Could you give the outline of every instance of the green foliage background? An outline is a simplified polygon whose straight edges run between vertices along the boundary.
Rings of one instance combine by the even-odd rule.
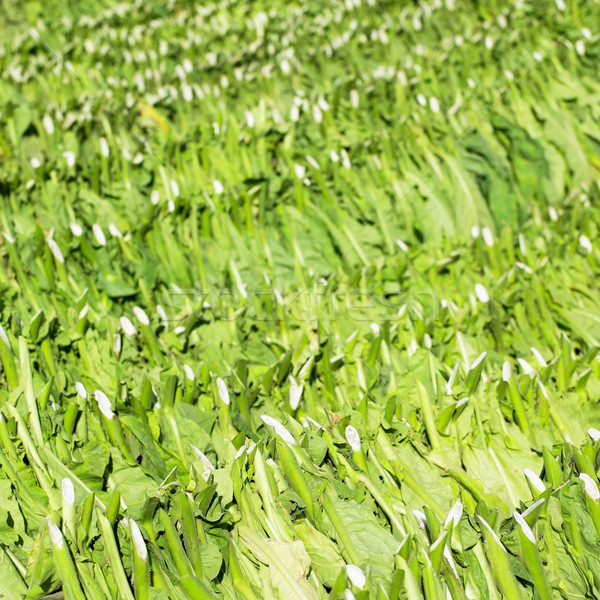
[[[489,599],[597,597],[600,593],[598,459],[599,342],[597,234],[600,156],[599,2],[366,2],[71,3],[3,2],[0,13],[0,589],[5,598],[37,598],[62,587],[67,598],[460,598]]]

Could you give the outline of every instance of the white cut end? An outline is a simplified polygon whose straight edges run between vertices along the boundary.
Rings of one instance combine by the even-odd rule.
[[[320,166],[318,162],[311,156],[310,155],[306,155],[305,157],[307,161],[314,169],[319,170],[320,170]]]
[[[156,305],[156,311],[160,318],[162,323],[165,328],[168,328],[168,319],[166,313],[164,309],[161,305]]]
[[[173,196],[178,197],[179,197],[180,193],[179,187],[176,181],[174,180],[170,180],[170,186]]]
[[[548,393],[543,383],[539,380],[538,379],[537,383],[540,390],[545,399],[548,400]]]
[[[546,492],[546,487],[543,482],[538,475],[529,468],[524,468],[523,472],[533,487],[541,493]]]
[[[533,274],[535,272],[529,266],[524,263],[519,261],[515,261],[515,265],[520,269],[524,271],[529,274]]]
[[[312,110],[312,115],[314,120],[317,124],[321,123],[323,119],[322,112],[319,106],[317,105],[313,105]]]
[[[76,390],[78,394],[81,398],[86,399],[87,397],[87,391],[85,387],[82,382],[76,381],[75,384]]]
[[[67,166],[67,167],[72,168],[75,164],[75,154],[71,151],[64,151],[62,155],[66,162]]]
[[[589,253],[593,252],[592,251],[592,245],[590,239],[585,235],[581,235],[579,238],[579,245],[583,248]]]
[[[541,354],[536,348],[532,347],[530,349],[537,361],[542,367],[547,367],[547,363]]]
[[[121,232],[114,223],[110,222],[108,227],[110,234],[114,237],[118,238],[122,238],[123,237]]]
[[[507,552],[507,551],[503,544],[495,532],[485,519],[478,515],[478,518],[481,524],[487,529],[490,534],[492,538],[503,551]]]
[[[183,369],[186,377],[188,380],[193,381],[195,380],[195,375],[193,370],[191,366],[186,363],[186,364],[183,365]]]
[[[580,473],[579,478],[585,483],[585,492],[592,500],[596,501],[600,500],[600,492],[597,484],[589,475],[585,473]]]
[[[599,430],[595,428],[589,428],[587,431],[588,435],[591,437],[594,442],[597,442],[600,438],[600,430]]]
[[[217,390],[220,398],[222,402],[226,405],[230,405],[230,399],[228,389],[223,379],[218,377],[216,381]]]
[[[146,562],[148,554],[146,545],[138,525],[133,519],[129,519],[129,523],[132,540],[136,550],[138,557],[144,562]]]
[[[47,521],[47,525],[51,541],[54,546],[61,549],[64,545],[64,538],[62,532],[56,524],[52,519],[48,518]]]
[[[119,356],[121,351],[122,345],[122,339],[120,334],[119,333],[115,333],[113,339],[113,351],[116,356]]]
[[[512,516],[516,519],[515,520],[527,538],[531,543],[535,545],[536,541],[532,531],[530,527],[522,515],[515,511]]]
[[[94,395],[99,409],[102,413],[107,419],[112,420],[114,416],[114,414],[111,408],[111,404],[108,398],[105,393],[100,390],[95,390]]]
[[[415,510],[412,511],[414,515],[418,522],[420,528],[422,529],[426,529],[427,527],[427,519],[425,514],[421,511],[415,509]]]
[[[279,470],[279,468],[278,466],[273,459],[269,457],[269,458],[266,459],[266,463],[270,466],[275,470]]]
[[[546,502],[546,498],[541,498],[533,504],[525,511],[521,514],[524,518],[535,511],[537,508]]]
[[[344,600],[356,600],[356,598],[351,590],[347,588],[347,589],[344,590]]]
[[[66,504],[70,506],[74,505],[75,501],[75,490],[72,482],[70,478],[64,477],[61,482],[61,491],[63,500]]]
[[[361,442],[359,434],[355,427],[348,425],[345,430],[345,438],[347,442],[351,447],[354,452],[360,451],[361,447]]]
[[[531,379],[535,374],[535,369],[532,368],[524,359],[518,358],[517,361],[521,367],[525,374],[527,374]]]
[[[277,420],[267,415],[261,415],[262,421],[268,426],[272,427],[277,435],[283,440],[290,444],[297,445],[296,441],[292,434]]]
[[[11,348],[10,343],[10,342],[4,329],[2,325],[0,323],[0,338],[8,348]]]
[[[294,170],[295,176],[299,179],[303,179],[305,175],[305,169],[302,165],[298,164],[294,164]]]
[[[215,179],[213,182],[213,188],[216,194],[219,195],[223,194],[224,190],[224,188],[221,182],[220,181]]]
[[[459,523],[463,513],[463,504],[458,499],[449,512],[445,520],[444,524],[444,528],[448,528],[451,524],[455,527]]]
[[[157,205],[159,203],[160,199],[160,194],[158,190],[153,190],[150,196],[150,200],[153,205]]]
[[[33,169],[37,169],[41,166],[41,162],[38,158],[34,157],[33,157],[30,162],[31,166]]]
[[[191,102],[193,99],[193,90],[190,86],[190,85],[184,82],[183,84],[182,82],[181,90],[183,98],[186,102]]]
[[[445,385],[446,394],[451,396],[453,386],[457,375],[458,369],[460,365],[460,360],[458,360],[455,365],[452,371],[448,381]]]
[[[94,223],[92,227],[93,233],[95,238],[99,245],[104,246],[106,246],[106,239],[103,231],[99,224],[95,223]]]
[[[433,543],[430,548],[430,553],[432,553],[441,543],[445,542],[446,536],[447,535],[445,531],[442,531],[438,537]]]
[[[429,100],[429,105],[431,110],[435,113],[439,113],[440,109],[439,101],[438,101],[436,97],[431,97]]]
[[[427,349],[431,349],[432,347],[432,342],[431,338],[429,334],[425,333],[423,337],[423,341],[424,345]]]
[[[49,135],[53,135],[55,130],[54,125],[52,118],[48,115],[44,115],[43,120],[43,124],[44,128],[48,134]]]
[[[467,403],[469,401],[469,397],[465,397],[459,400],[458,400],[455,406],[455,409],[459,408],[463,405]]]
[[[482,230],[482,236],[485,243],[488,247],[492,247],[494,244],[494,237],[492,232],[488,227],[484,227]]]
[[[47,241],[47,243],[49,248],[54,257],[59,263],[64,264],[64,257],[58,245],[54,239],[50,238]]]
[[[348,564],[346,567],[346,573],[351,583],[358,588],[362,590],[364,588],[366,581],[365,575],[361,569],[357,565]]]
[[[83,230],[81,226],[77,223],[75,222],[71,222],[69,227],[72,233],[75,237],[79,237],[83,234]]]
[[[298,378],[302,380],[306,378],[310,372],[314,359],[314,356],[310,356],[304,364],[298,374]]]
[[[483,352],[483,353],[479,355],[477,359],[473,362],[470,368],[471,371],[475,369],[486,357],[487,356],[487,352]]]
[[[106,158],[109,156],[109,147],[107,141],[104,137],[100,137],[100,151],[102,155]]]
[[[487,291],[485,287],[481,283],[477,283],[475,286],[475,293],[480,302],[485,303],[489,302],[489,296]]]
[[[234,457],[234,461],[235,461],[239,458],[245,453],[247,449],[245,444],[238,449]]]
[[[502,371],[502,377],[503,381],[507,383],[510,382],[511,376],[511,365],[509,361],[505,361],[503,364]]]
[[[325,428],[313,419],[312,418],[307,416],[306,418],[307,422],[311,423],[313,425],[317,428],[317,430],[321,429],[321,430],[325,431]]]
[[[196,447],[194,445],[190,444],[190,446],[198,457],[199,457],[207,469],[213,470],[216,468],[215,467],[205,454]]]
[[[395,242],[398,247],[404,252],[407,253],[409,249],[405,242],[399,239],[396,239]]]
[[[299,385],[295,379],[291,375],[289,378],[290,383],[289,394],[289,402],[291,410],[297,410],[303,391],[303,384]]]
[[[356,109],[359,107],[359,95],[357,91],[358,90],[352,89],[350,92],[350,101],[353,108]]]
[[[479,226],[475,225],[471,227],[471,234],[472,238],[476,239],[480,234],[480,230]]]
[[[136,317],[141,324],[146,326],[150,324],[149,318],[143,309],[137,306],[133,307],[133,311]]]
[[[124,316],[120,318],[120,324],[122,328],[126,335],[131,336],[135,336],[136,334],[136,330],[129,318],[125,316]]]

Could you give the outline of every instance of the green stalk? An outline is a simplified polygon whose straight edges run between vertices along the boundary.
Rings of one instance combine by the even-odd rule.
[[[60,501],[49,472],[47,466],[43,461],[24,421],[16,407],[10,404],[6,404],[8,408],[17,422],[19,434],[22,443],[29,458],[32,467],[36,475],[38,482],[50,500],[50,505],[54,511],[60,507]],[[39,448],[40,452],[44,452],[44,446]]]
[[[105,394],[99,390],[96,390],[95,395],[104,429],[111,443],[119,449],[127,462],[131,465],[137,465],[137,464],[126,441],[119,421],[116,415],[111,409],[110,402]]]
[[[360,559],[344,526],[340,518],[335,509],[327,491],[323,495],[323,507],[333,526],[336,532],[338,537],[347,553],[351,563],[358,565],[360,564]]]
[[[258,600],[258,599],[251,586],[242,572],[234,545],[233,541],[230,537],[229,556],[229,567],[233,582],[233,585],[236,591],[246,600]]]
[[[62,501],[62,512],[63,528],[69,531],[72,540],[76,540],[76,534],[77,528],[76,524],[75,501],[75,490],[72,481],[68,478],[64,477],[61,483]]]
[[[289,447],[286,442],[277,440],[276,444],[278,456],[283,472],[293,488],[298,494],[307,507],[307,512],[310,519],[314,522],[315,516],[315,509],[311,490],[307,480],[296,459],[295,455]]]
[[[133,557],[133,577],[135,596],[135,600],[148,600],[150,596],[150,578],[148,557],[148,553],[146,545],[140,530],[137,524],[133,519],[129,519],[129,528],[131,539],[131,554]]]
[[[493,575],[499,589],[507,600],[522,600],[522,598],[517,581],[512,571],[508,556],[508,552],[492,528],[479,514],[478,518],[481,524],[481,529],[485,539],[489,554]]]
[[[180,578],[179,584],[185,593],[189,600],[215,600],[218,598],[210,588],[194,576],[186,575]]]
[[[265,461],[258,447],[255,453],[254,468],[255,466],[255,479],[258,491],[261,497],[264,509],[269,522],[273,537],[279,541],[294,541],[293,529],[286,523],[279,510],[272,488],[270,479]]]
[[[135,600],[122,562],[121,557],[112,526],[110,522],[101,510],[97,509],[96,513],[100,527],[106,555],[111,568],[118,592],[118,598],[121,600]]]
[[[580,473],[579,478],[585,483],[585,494],[588,511],[592,519],[598,537],[600,540],[600,492],[596,482],[588,473]]]
[[[439,449],[441,444],[431,403],[426,389],[420,381],[416,381],[417,395],[423,415],[423,419],[430,444],[433,449]]]
[[[34,391],[29,352],[27,341],[24,337],[19,336],[19,351],[21,372],[20,383],[24,391],[28,409],[30,421],[35,440],[39,446],[45,446],[45,443],[41,427],[41,423]]]
[[[535,538],[531,529],[523,517],[518,513],[514,511],[513,515],[517,523],[519,530],[519,538],[521,551],[521,555],[527,569],[533,580],[537,590],[542,600],[552,600],[553,595],[547,582],[547,578],[544,572],[541,560]]]
[[[164,529],[164,533],[165,541],[170,553],[177,571],[180,577],[187,576],[194,576],[194,570],[183,547],[179,534],[175,526],[167,514],[163,509],[159,509],[158,513],[160,522]]]
[[[19,386],[19,377],[10,342],[3,327],[0,324],[0,360],[3,366],[7,382],[10,388],[14,390]]]
[[[55,558],[60,576],[64,586],[65,597],[69,599],[78,600],[86,600],[78,576],[71,554],[61,531],[53,520],[48,518],[46,522]]]
[[[2,412],[0,410],[0,443],[5,453],[7,454],[8,458],[14,462],[16,462],[18,459],[15,447],[11,439],[9,430],[6,421]]]

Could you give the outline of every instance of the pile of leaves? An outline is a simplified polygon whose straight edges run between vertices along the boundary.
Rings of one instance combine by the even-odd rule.
[[[0,16],[0,598],[37,598],[62,589],[67,599],[326,599],[549,599],[600,596],[600,455],[600,337],[597,232],[600,222],[599,2],[418,2],[188,2],[49,2],[2,3]]]

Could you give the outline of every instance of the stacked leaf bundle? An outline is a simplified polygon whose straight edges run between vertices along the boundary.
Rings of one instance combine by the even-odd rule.
[[[67,14],[66,2],[52,1],[6,9],[0,37],[0,365],[0,595],[35,598],[63,587],[67,598],[474,598],[563,598],[600,596],[600,494],[598,490],[600,338],[597,249],[600,89],[597,79],[599,3],[565,2],[500,6],[347,2],[343,5],[227,2],[112,5],[88,15]]]

